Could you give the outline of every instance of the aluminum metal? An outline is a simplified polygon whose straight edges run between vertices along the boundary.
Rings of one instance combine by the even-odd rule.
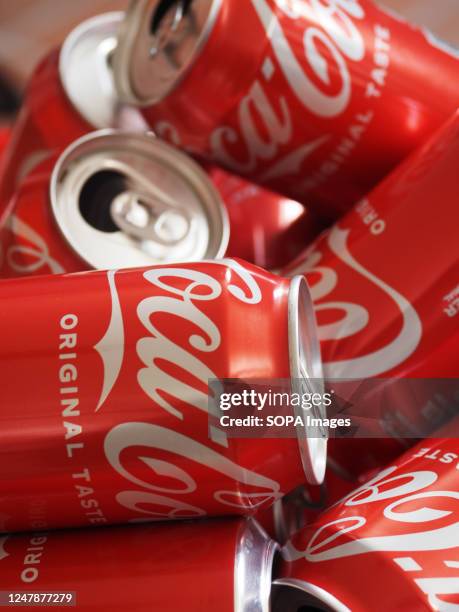
[[[120,104],[114,82],[113,71],[111,63],[113,53],[117,45],[118,31],[124,17],[124,12],[111,12],[88,19],[75,28],[66,39],[62,47],[59,58],[59,73],[62,84],[68,97],[77,111],[95,128],[114,127]]]
[[[279,551],[279,545],[273,541],[269,537],[256,521],[249,520],[241,525],[241,533],[236,552],[235,567],[235,612],[270,612],[271,608],[270,603],[274,558]]]
[[[289,296],[289,320],[290,372],[292,380],[293,391],[300,394],[309,393],[323,393],[323,376],[320,347],[317,335],[313,333],[316,328],[316,321],[314,313],[314,308],[307,285],[302,276],[292,278]],[[321,484],[324,480],[327,452],[327,434],[323,427],[310,427],[306,425],[297,427],[298,438],[303,466],[308,482],[312,484]],[[304,423],[309,411],[311,417],[321,419],[327,418],[325,408],[315,407],[308,411],[300,406],[295,407],[296,416],[302,417]]]
[[[115,79],[118,92],[123,101],[143,106],[162,100],[170,91],[176,87],[192,65],[209,35],[222,4],[222,0],[132,0],[120,29],[118,43],[114,58],[114,67]]]
[[[123,268],[150,265],[167,261],[188,261],[218,258],[225,254],[229,238],[229,228],[226,210],[213,186],[206,175],[194,161],[151,135],[135,134],[112,130],[102,130],[83,137],[67,148],[56,163],[50,182],[50,198],[54,217],[62,233],[73,250],[90,266],[97,269]]]

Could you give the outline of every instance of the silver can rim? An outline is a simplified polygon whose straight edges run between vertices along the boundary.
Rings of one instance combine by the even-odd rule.
[[[269,537],[260,525],[253,519],[249,518],[244,520],[241,526],[236,551],[234,574],[234,612],[270,612],[270,604],[273,566],[276,555],[280,553],[279,545]]]
[[[115,84],[120,100],[125,103],[143,107],[149,106],[160,102],[175,90],[192,69],[194,63],[199,56],[209,37],[218,16],[223,0],[203,0],[210,6],[204,26],[197,40],[194,50],[185,65],[178,71],[172,71],[168,79],[166,75],[159,75],[163,85],[155,94],[143,95],[135,90],[132,80],[132,67],[135,62],[148,60],[148,58],[136,58],[136,43],[142,32],[142,28],[150,21],[153,12],[161,0],[131,0],[120,27],[117,47],[113,57],[114,76]]]
[[[58,70],[61,83],[71,104],[82,117],[96,129],[114,126],[119,105],[119,99],[116,91],[113,71],[107,62],[106,66],[104,87],[97,90],[97,86],[100,82],[100,62],[95,60],[86,64],[83,72],[77,68],[74,81],[69,77],[73,74],[72,67],[72,60],[77,50],[84,44],[92,42],[94,52],[100,51],[101,44],[110,39],[117,39],[120,26],[123,22],[124,16],[123,11],[113,11],[94,16],[85,20],[78,25],[67,35],[60,49]],[[75,82],[80,81],[84,79],[91,84],[91,96],[90,100],[81,95],[81,88],[73,86]],[[107,48],[102,50],[104,57],[109,57],[113,50]],[[88,40],[92,35],[93,41]]]
[[[121,129],[105,128],[88,133],[71,143],[59,156],[53,168],[49,185],[49,196],[53,218],[61,234],[72,251],[92,269],[102,269],[99,264],[87,257],[82,252],[68,228],[63,225],[60,219],[59,204],[59,183],[69,164],[83,154],[85,147],[112,139],[133,139],[146,149],[153,149],[169,159],[178,160],[180,167],[184,169],[183,176],[193,184],[205,191],[216,210],[220,227],[218,231],[219,239],[214,241],[215,246],[208,249],[212,253],[207,253],[203,259],[219,259],[225,256],[230,238],[230,226],[228,212],[216,189],[203,169],[189,156],[168,144],[156,138],[153,133],[139,132],[133,132]],[[159,265],[166,262],[153,260],[147,265]],[[176,260],[169,260],[168,263],[172,263]]]
[[[300,274],[291,279],[288,301],[288,322],[289,344],[290,374],[292,381],[292,390],[302,394],[305,387],[309,393],[323,392],[323,371],[316,319],[311,295],[305,278]],[[307,482],[313,485],[320,485],[324,481],[326,468],[327,454],[327,434],[323,428],[319,428],[318,436],[311,436],[312,430],[305,424],[296,426],[297,437],[302,464]],[[326,417],[325,408],[313,408],[311,417],[322,419]],[[295,406],[295,416],[300,416],[304,420],[306,415],[304,409],[300,406]],[[313,385],[320,385],[320,388],[313,389]]]

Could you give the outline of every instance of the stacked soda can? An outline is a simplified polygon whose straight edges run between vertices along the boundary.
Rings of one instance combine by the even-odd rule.
[[[459,51],[366,0],[132,0],[126,12],[106,13],[82,23],[35,69],[15,124],[2,134],[0,181],[0,390],[0,606],[76,607],[82,610],[227,612],[459,610],[459,255],[459,210],[457,204],[459,141]],[[228,381],[283,381],[288,393],[323,397],[326,390],[351,388],[351,399],[335,398],[331,407],[302,406],[292,436],[233,436],[219,426],[212,390]],[[325,425],[335,413],[349,415],[354,434],[365,423],[365,436],[336,435]]]

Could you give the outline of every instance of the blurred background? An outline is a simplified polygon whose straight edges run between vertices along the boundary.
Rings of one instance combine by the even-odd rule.
[[[0,0],[0,75],[18,91],[22,90],[36,63],[50,48],[60,43],[65,36],[71,29],[85,18],[106,11],[124,9],[127,5],[129,0]],[[436,33],[450,42],[459,46],[459,0],[378,0],[381,4],[385,4],[417,23],[428,26]]]

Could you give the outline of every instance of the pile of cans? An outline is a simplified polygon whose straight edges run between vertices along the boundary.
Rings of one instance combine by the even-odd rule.
[[[325,433],[298,428],[296,438],[233,438],[209,424],[209,379],[288,379],[313,392],[326,379],[459,379],[459,112],[459,52],[367,0],[132,0],[126,12],[107,13],[82,23],[35,69],[21,111],[3,149],[0,179],[0,329],[0,605],[76,606],[82,610],[233,612],[459,610],[459,393],[446,406],[437,396],[424,405],[408,401],[394,418],[378,420],[372,439],[328,439]],[[451,421],[432,438],[396,435],[401,427],[414,433],[445,424],[445,414]]]

